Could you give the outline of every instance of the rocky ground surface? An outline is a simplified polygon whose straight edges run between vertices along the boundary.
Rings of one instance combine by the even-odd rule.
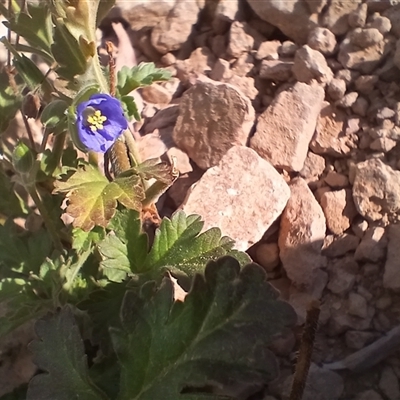
[[[151,61],[170,70],[173,76],[171,81],[138,91],[137,100],[143,120],[133,126],[142,157],[176,157],[181,176],[160,201],[160,213],[168,216],[178,208],[202,215],[206,227],[218,226],[267,271],[270,281],[296,309],[300,334],[308,304],[314,297],[321,302],[321,315],[311,370],[304,400],[400,400],[400,361],[398,349],[400,341],[400,223],[400,4],[390,0],[344,1],[338,0],[270,1],[248,0],[193,1],[175,0],[130,2],[117,0],[117,5],[103,25],[99,40],[111,40],[115,43],[117,67]],[[287,399],[299,337],[294,332],[276,341],[273,346],[282,366],[281,377],[269,387],[264,400]]]

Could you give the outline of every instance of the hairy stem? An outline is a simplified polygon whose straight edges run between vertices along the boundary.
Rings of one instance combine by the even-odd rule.
[[[301,400],[303,396],[305,386],[311,362],[311,358],[313,349],[320,311],[318,300],[311,301],[311,303],[307,312],[306,320],[299,349],[299,353],[289,399],[292,400]]]
[[[56,229],[52,219],[46,208],[43,203],[38,193],[35,184],[27,186],[28,192],[32,198],[41,215],[50,235],[56,249],[62,252],[63,250],[63,246],[59,237]]]

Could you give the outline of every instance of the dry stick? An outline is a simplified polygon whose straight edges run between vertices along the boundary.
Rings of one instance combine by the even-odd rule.
[[[108,159],[110,160],[112,165],[113,171],[115,176],[122,172],[131,168],[126,146],[121,140],[117,140],[108,152],[104,165],[105,169],[105,174],[108,178],[110,175],[108,168]],[[115,82],[115,64],[114,59],[112,53],[112,42],[106,42],[106,50],[108,54],[109,58],[109,85],[110,95],[115,96],[116,89]]]
[[[289,399],[292,400],[301,400],[302,398],[311,362],[311,358],[313,349],[320,311],[318,300],[313,300],[310,304],[307,313],[306,320],[299,349],[299,353]]]
[[[323,365],[324,368],[332,370],[339,370],[348,369],[356,372],[360,372],[372,367],[399,350],[400,346],[400,324],[388,332],[381,338],[362,349],[350,355],[343,360]]]

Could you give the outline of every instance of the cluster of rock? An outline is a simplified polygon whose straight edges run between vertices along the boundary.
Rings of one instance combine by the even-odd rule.
[[[374,0],[345,2],[338,0],[279,1],[237,0],[215,2],[175,0],[156,1],[118,2],[113,17],[122,16],[130,25],[129,32],[139,61],[154,61],[170,70],[174,76],[170,82],[142,89],[142,123],[137,127],[141,135],[138,144],[144,158],[167,155],[176,157],[181,176],[164,198],[163,211],[167,214],[178,208],[202,215],[206,228],[217,226],[266,269],[272,282],[298,311],[300,325],[304,320],[306,306],[313,297],[321,300],[320,340],[321,348],[314,357],[319,362],[330,362],[364,347],[400,322],[400,227],[398,223],[400,207],[400,21],[400,5]],[[311,376],[336,389],[329,399],[348,398],[363,400],[399,399],[400,359],[391,356],[376,377],[364,380],[358,392],[344,391],[343,379],[336,372],[322,371],[315,365]],[[293,335],[276,344],[276,352],[288,357],[296,344]],[[321,385],[304,398],[328,399]],[[282,378],[273,395],[285,398]]]

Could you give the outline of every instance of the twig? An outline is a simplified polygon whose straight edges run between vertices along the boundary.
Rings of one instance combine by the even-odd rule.
[[[116,90],[115,79],[115,64],[112,52],[113,48],[113,46],[112,42],[108,41],[106,41],[105,46],[106,46],[106,50],[108,54],[109,58],[108,62],[109,64],[109,87],[110,95],[114,97],[115,97]]]
[[[384,336],[366,347],[354,353],[340,361],[323,365],[323,368],[334,370],[339,370],[348,369],[352,371],[359,372],[367,369],[377,364],[392,354],[399,350],[400,344],[400,326],[397,326],[390,331]]]
[[[311,362],[311,358],[313,349],[320,311],[318,300],[313,300],[310,304],[307,313],[306,320],[299,349],[299,353],[289,399],[292,400],[301,400],[302,398]]]

